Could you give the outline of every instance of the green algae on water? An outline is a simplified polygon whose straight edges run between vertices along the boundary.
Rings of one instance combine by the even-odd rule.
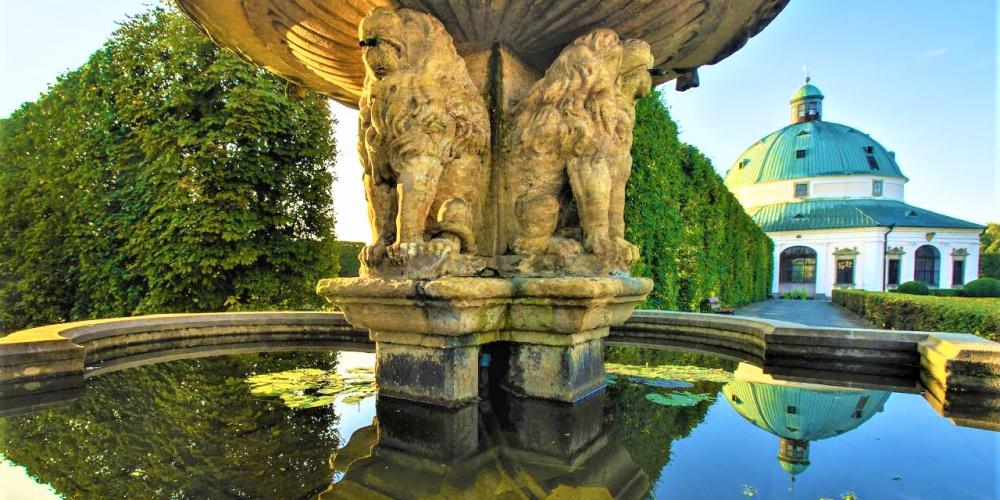
[[[253,396],[265,398],[280,397],[284,404],[290,408],[297,409],[311,408],[333,404],[337,396],[344,396],[343,402],[350,404],[358,403],[376,393],[374,371],[370,368],[354,368],[347,370],[347,374],[340,374],[330,371],[312,368],[306,368],[251,376],[245,380],[251,386],[250,391]]]

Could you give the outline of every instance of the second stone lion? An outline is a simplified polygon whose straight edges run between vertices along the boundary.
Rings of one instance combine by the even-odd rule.
[[[511,253],[530,256],[555,255],[565,263],[579,255],[593,254],[597,260],[591,268],[594,273],[627,272],[639,256],[638,248],[624,239],[624,218],[625,188],[631,169],[632,131],[635,119],[635,101],[650,92],[653,60],[648,44],[640,40],[622,40],[612,30],[600,29],[577,39],[563,50],[544,75],[515,108],[504,136],[505,216],[504,239]]]

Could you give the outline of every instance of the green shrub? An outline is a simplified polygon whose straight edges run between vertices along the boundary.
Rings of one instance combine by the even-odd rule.
[[[938,289],[930,289],[929,294],[934,296],[949,297],[962,296],[963,292],[962,289],[954,289],[940,288]]]
[[[924,283],[917,281],[908,281],[898,286],[894,291],[898,293],[914,295],[928,295],[930,291],[929,287]]]
[[[641,260],[632,270],[634,274],[654,278],[654,288],[643,307],[647,308],[697,311],[704,299],[717,296],[721,303],[736,305],[765,299],[770,289],[773,257],[773,243],[747,214],[716,172],[709,159],[692,146],[682,143],[678,138],[677,124],[672,120],[659,92],[655,91],[637,103],[632,153],[633,161],[631,176],[627,185],[625,215],[627,226],[626,238],[641,248]]]
[[[794,300],[809,300],[808,291],[804,289],[793,289],[793,290],[783,293],[779,296],[783,299]]]
[[[969,297],[1000,297],[1000,280],[991,278],[980,278],[966,283],[962,289],[962,295]]]
[[[878,327],[899,330],[932,331],[971,333],[992,340],[1000,340],[1000,299],[926,296],[855,290],[834,290],[832,297],[833,302],[864,317]]]

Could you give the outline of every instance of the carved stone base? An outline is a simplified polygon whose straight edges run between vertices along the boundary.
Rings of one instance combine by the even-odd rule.
[[[623,324],[653,286],[649,279],[625,277],[575,278],[447,278],[432,280],[401,280],[374,278],[337,278],[320,281],[316,291],[344,311],[346,319],[354,326],[369,329],[377,354],[376,377],[380,392],[384,395],[443,406],[457,406],[478,398],[480,346],[497,342],[508,342],[510,355],[505,361],[503,386],[518,395],[567,402],[575,402],[603,387],[603,357],[601,340],[608,335],[610,326]]]

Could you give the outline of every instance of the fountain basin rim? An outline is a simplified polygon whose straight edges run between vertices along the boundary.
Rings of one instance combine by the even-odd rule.
[[[638,310],[621,326],[611,328],[609,343],[669,349],[688,348],[709,352],[724,350],[726,355],[759,364],[775,375],[792,379],[803,374],[829,373],[837,377],[847,374],[867,378],[867,385],[897,388],[921,382],[933,399],[932,404],[947,411],[952,402],[973,401],[1000,409],[1000,344],[970,334],[815,327],[756,318],[731,317],[709,314]],[[352,327],[339,312],[245,312],[235,313],[171,314],[95,320],[52,325],[15,332],[0,340],[0,400],[40,393],[70,390],[82,387],[86,374],[114,364],[123,367],[140,359],[146,364],[156,361],[158,352],[170,357],[187,348],[193,353],[200,347],[203,355],[256,344],[323,341],[347,343],[354,346],[370,346],[369,332]]]

